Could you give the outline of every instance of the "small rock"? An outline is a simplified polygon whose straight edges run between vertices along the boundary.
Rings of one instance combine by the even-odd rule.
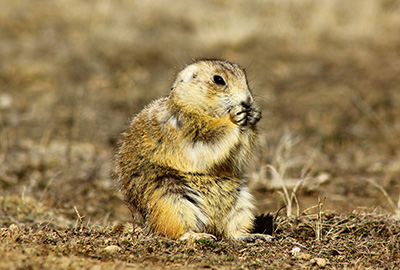
[[[325,267],[327,263],[325,259],[323,258],[315,258],[311,260],[312,263],[316,263],[319,267]]]
[[[109,246],[104,248],[104,250],[110,253],[115,253],[120,251],[121,249],[119,246],[115,245],[111,245]]]
[[[16,240],[21,234],[20,228],[15,224],[11,224],[8,228],[8,235],[9,239],[13,240],[11,241],[16,241]]]
[[[305,260],[309,260],[311,257],[311,255],[307,253],[301,252],[297,252],[299,253],[293,253],[294,258],[299,259]]]
[[[13,102],[13,100],[11,96],[12,95],[6,94],[1,94],[0,97],[0,109],[7,109],[11,107]]]
[[[289,252],[294,253],[299,253],[300,252],[300,248],[298,247],[293,247],[293,249]]]

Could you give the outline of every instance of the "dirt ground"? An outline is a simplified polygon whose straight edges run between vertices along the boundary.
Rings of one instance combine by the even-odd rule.
[[[197,1],[114,1],[101,0],[79,1],[22,1],[0,0],[0,269],[186,269],[190,268],[235,269],[319,269],[391,269],[400,268],[400,105],[400,0],[343,0],[227,1],[219,0]],[[256,198],[259,213],[271,213],[275,218],[274,241],[246,243],[237,241],[176,241],[144,234],[139,227],[132,231],[130,214],[118,192],[112,162],[122,131],[126,129],[130,118],[149,102],[167,94],[177,72],[194,58],[226,58],[246,68],[252,89],[263,112],[260,128],[260,148],[248,172],[251,190]]]

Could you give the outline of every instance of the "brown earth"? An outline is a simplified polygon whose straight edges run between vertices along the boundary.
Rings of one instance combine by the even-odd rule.
[[[373,0],[231,1],[175,2],[145,1],[52,1],[2,0],[0,13],[0,269],[22,269],[227,268],[249,269],[264,268],[399,268],[400,154],[400,0]],[[225,58],[239,63],[247,69],[252,89],[263,110],[260,151],[249,171],[250,187],[257,199],[259,213],[276,213],[284,206],[277,216],[274,241],[246,243],[231,241],[209,242],[205,241],[183,242],[144,235],[140,230],[131,231],[129,212],[122,202],[115,183],[112,161],[122,131],[127,128],[128,120],[151,100],[167,94],[177,71],[192,59],[205,57]]]

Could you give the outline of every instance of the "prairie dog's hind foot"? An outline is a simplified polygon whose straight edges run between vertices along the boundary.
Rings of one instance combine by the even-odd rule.
[[[275,240],[275,238],[270,235],[264,234],[252,233],[254,234],[249,233],[251,234],[244,234],[240,235],[235,239],[240,240],[246,242],[253,242],[257,240],[257,239],[270,242],[271,241]]]
[[[189,231],[182,235],[179,239],[182,240],[190,240],[188,241],[200,240],[217,241],[217,239],[214,235],[206,233],[201,233]]]

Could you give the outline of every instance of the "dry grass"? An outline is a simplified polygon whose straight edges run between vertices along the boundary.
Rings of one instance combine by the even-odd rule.
[[[191,2],[190,6],[184,1],[117,1],[99,0],[83,1],[20,1],[2,0],[0,12],[0,241],[0,269],[49,268],[57,264],[63,269],[151,267],[155,269],[168,265],[172,267],[281,268],[319,268],[326,262],[326,268],[399,268],[399,224],[400,160],[398,135],[400,131],[400,2],[396,0],[293,0],[221,1]],[[249,171],[252,192],[256,195],[259,212],[275,212],[285,206],[277,218],[276,242],[269,243],[181,243],[144,235],[138,231],[133,240],[124,229],[118,238],[112,226],[131,220],[130,214],[121,201],[113,180],[111,160],[122,130],[126,129],[129,118],[151,100],[167,93],[177,70],[196,57],[219,57],[238,62],[248,70],[250,84],[263,111],[260,154]]]

